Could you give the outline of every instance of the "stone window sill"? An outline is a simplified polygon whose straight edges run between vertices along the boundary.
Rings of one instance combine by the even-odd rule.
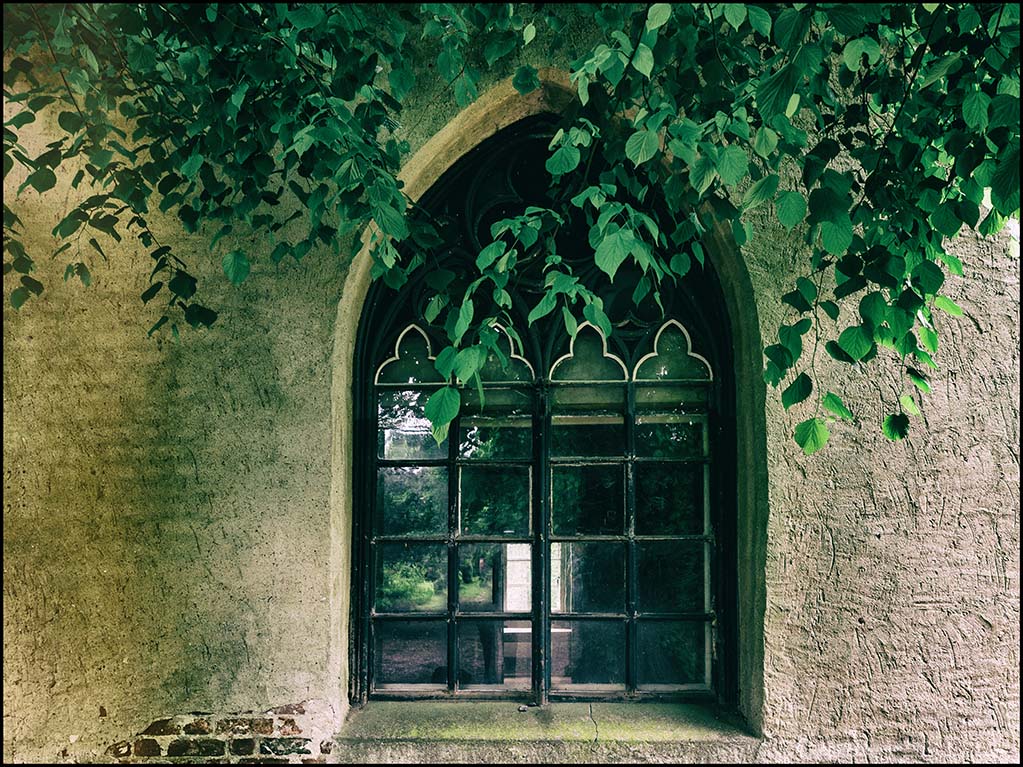
[[[531,707],[521,712],[515,702],[410,702],[376,701],[351,712],[335,743],[341,762],[562,762],[585,761],[738,762],[751,761],[761,741],[747,733],[738,720],[718,716],[712,709],[696,704],[638,703],[554,703],[544,708]]]

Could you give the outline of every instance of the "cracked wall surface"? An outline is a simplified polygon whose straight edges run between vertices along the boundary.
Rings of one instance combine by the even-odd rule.
[[[320,700],[337,723],[345,710],[346,647],[331,609],[348,554],[331,544],[332,348],[340,291],[356,243],[344,254],[318,253],[274,271],[256,239],[230,242],[255,254],[253,273],[240,288],[228,285],[202,234],[184,235],[173,221],[153,219],[154,230],[196,268],[204,295],[222,314],[212,330],[186,331],[177,345],[145,338],[158,313],[139,301],[149,270],[147,253],[127,238],[105,264],[96,264],[91,288],[62,282],[63,264],[41,257],[37,263],[48,292],[16,313],[4,305],[4,761],[95,760],[157,719],[193,711],[263,710],[292,701]],[[804,412],[785,413],[775,392],[766,395],[768,495],[762,744],[741,758],[756,761],[829,760],[1019,761],[1019,246],[1005,233],[987,240],[968,232],[954,247],[967,272],[946,290],[966,311],[964,319],[944,319],[933,389],[907,441],[892,445],[877,426],[902,391],[889,365],[876,374],[849,374],[817,355],[820,380],[858,406],[859,423],[836,427],[827,450],[807,459],[789,436]],[[805,261],[801,243],[765,218],[755,224],[770,235],[744,250],[765,345],[784,316],[781,298]],[[29,248],[44,255],[55,248],[49,232],[65,210],[67,189],[38,196],[31,188],[17,201]],[[414,152],[458,111],[440,90],[415,97],[403,117]],[[574,51],[571,39],[565,49],[534,48],[532,64],[563,65]],[[33,149],[44,147],[54,126],[42,122]],[[740,395],[763,384],[740,380]],[[21,182],[13,170],[4,191]]]

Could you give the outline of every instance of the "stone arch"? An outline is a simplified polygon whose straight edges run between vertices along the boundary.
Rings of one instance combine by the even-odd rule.
[[[719,226],[704,239],[708,256],[721,281],[733,335],[737,440],[734,457],[740,466],[754,466],[753,473],[738,472],[738,561],[744,565],[738,571],[739,670],[739,709],[755,732],[761,730],[763,697],[763,620],[766,601],[765,580],[767,505],[765,386],[761,373],[761,339],[750,277],[728,230]],[[354,408],[353,403],[354,360],[362,309],[371,284],[370,240],[372,225],[363,233],[362,246],[352,261],[342,287],[334,333],[331,390],[330,629],[329,666],[337,682],[338,714],[342,720],[348,707],[353,499]],[[524,96],[515,91],[510,78],[494,86],[456,116],[409,159],[399,174],[408,195],[417,201],[453,164],[483,141],[524,118],[545,113],[560,113],[577,95],[566,71],[546,68],[538,71],[540,88]]]

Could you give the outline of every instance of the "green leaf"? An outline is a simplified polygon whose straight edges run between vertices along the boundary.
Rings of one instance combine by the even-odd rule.
[[[858,361],[864,357],[873,349],[874,345],[873,339],[869,333],[861,326],[852,326],[843,331],[837,342],[840,348],[854,361]]]
[[[848,41],[843,51],[843,60],[847,68],[853,71],[858,71],[861,67],[862,56],[867,55],[869,67],[875,65],[880,58],[881,52],[878,42],[869,36]]]
[[[908,436],[909,428],[909,418],[905,415],[900,413],[890,415],[885,418],[882,427],[883,432],[888,439],[892,441],[898,441]]]
[[[786,191],[779,196],[775,204],[777,215],[780,222],[786,229],[790,230],[802,221],[807,211],[806,201],[800,193],[793,191]]]
[[[853,235],[851,220],[847,216],[836,221],[825,221],[821,223],[821,239],[824,250],[833,255],[844,255],[852,243]]]
[[[293,10],[287,13],[287,18],[295,28],[301,30],[314,28],[320,26],[325,20],[326,16],[323,9],[315,4],[303,4],[298,6]]]
[[[822,405],[825,409],[834,414],[843,420],[852,422],[854,418],[852,413],[844,404],[840,397],[829,391],[822,401]]]
[[[991,99],[988,95],[983,92],[978,90],[968,94],[964,100],[962,109],[964,121],[971,129],[982,132],[987,128],[988,122],[988,112]]]
[[[200,168],[203,165],[204,159],[200,153],[196,152],[191,155],[181,166],[181,171],[184,176],[189,179],[193,179]]]
[[[930,215],[929,220],[938,232],[947,237],[953,237],[957,235],[963,223],[957,215],[957,210],[955,204],[949,200],[943,203]]]
[[[651,77],[654,65],[654,58],[652,50],[646,45],[641,42],[637,47],[631,60],[632,66],[649,80]]]
[[[578,323],[577,321],[568,308],[563,306],[562,309],[563,318],[566,330],[569,336],[574,339],[578,330]]]
[[[657,29],[665,24],[670,19],[672,11],[671,4],[665,3],[655,3],[649,8],[645,25],[647,29],[652,30]]]
[[[952,300],[944,296],[935,296],[933,304],[935,308],[940,309],[950,315],[958,317],[963,316],[963,310]]]
[[[811,455],[823,448],[830,437],[830,433],[825,422],[821,419],[815,417],[802,422],[796,426],[794,433],[794,440],[803,450],[806,455]]]
[[[540,82],[537,75],[537,70],[531,66],[524,65],[517,68],[513,81],[513,85],[519,93],[525,95],[535,90],[540,87]]]
[[[636,241],[635,234],[629,229],[619,229],[605,235],[595,250],[594,259],[597,266],[613,280],[618,269],[629,255]]]
[[[799,79],[799,73],[792,64],[783,67],[773,74],[762,78],[756,90],[756,97],[758,109],[766,122],[770,122],[775,116],[784,114]]]
[[[468,383],[472,378],[485,364],[487,356],[487,349],[480,345],[474,345],[458,352],[454,359],[453,370],[459,383]]]
[[[707,155],[700,155],[690,167],[689,174],[690,183],[700,196],[710,187],[717,175],[717,170],[712,160]]]
[[[997,167],[991,177],[991,197],[994,208],[1004,216],[1012,216],[1020,207],[1020,157],[1019,142],[1016,141],[1015,148],[1004,157],[999,159]]]
[[[819,305],[822,310],[833,320],[837,320],[839,315],[839,305],[832,301],[822,301]]]
[[[790,8],[783,11],[774,21],[774,31],[775,41],[783,50],[794,51],[802,42],[809,28],[810,18],[799,10]]]
[[[747,16],[747,9],[745,5],[737,3],[727,3],[724,8],[724,16],[726,20],[735,30],[739,30]]]
[[[792,406],[806,400],[812,392],[813,386],[812,381],[806,373],[801,373],[782,393],[782,401],[783,405],[786,410]]]
[[[250,273],[251,267],[250,263],[245,254],[240,250],[234,250],[229,252],[223,257],[222,262],[223,269],[225,274],[234,285],[240,285]]]
[[[515,35],[506,34],[502,34],[490,40],[484,47],[483,53],[488,66],[493,66],[494,63],[508,54],[515,49],[517,42]]]
[[[186,306],[184,312],[185,320],[194,328],[201,326],[209,327],[216,321],[218,314],[214,311],[204,306],[194,303]]]
[[[459,412],[461,402],[458,390],[450,386],[446,386],[439,389],[430,396],[424,408],[424,414],[431,423],[433,436],[439,446],[446,439],[450,425]]]
[[[626,157],[634,163],[637,167],[655,156],[659,148],[659,137],[657,132],[645,129],[637,131],[631,135],[626,143],[625,151]]]
[[[579,165],[580,159],[580,152],[578,148],[567,144],[558,148],[551,157],[547,159],[545,166],[548,172],[555,176],[562,175],[573,170]]]
[[[920,416],[921,412],[912,397],[909,394],[905,394],[900,397],[900,403],[905,411],[911,415]]]
[[[474,314],[474,305],[471,298],[466,297],[460,307],[456,321],[454,325],[452,341],[457,345],[471,324]]]
[[[164,315],[151,327],[147,333],[147,337],[150,337],[165,324],[169,320],[168,316]]]
[[[719,153],[716,165],[717,171],[723,183],[729,186],[733,186],[739,183],[747,176],[749,169],[746,153],[739,146],[731,145]]]
[[[778,133],[763,125],[757,132],[755,138],[753,146],[755,152],[762,157],[766,158],[776,149],[778,142]]]
[[[765,177],[751,186],[744,196],[743,201],[743,210],[750,210],[773,198],[777,190],[779,183],[779,176],[774,173]]]
[[[750,23],[754,30],[765,37],[770,38],[771,34],[771,16],[766,10],[756,5],[748,5],[747,10],[748,16]]]
[[[557,295],[550,291],[546,291],[539,302],[529,313],[527,318],[527,322],[530,326],[537,320],[552,312],[556,306],[557,302]]]
[[[940,267],[933,262],[925,260],[915,267],[912,273],[913,282],[925,296],[935,295],[944,283],[945,278],[943,272]]]
[[[388,82],[390,86],[392,97],[399,102],[402,101],[415,85],[415,76],[412,70],[408,68],[403,67],[396,69],[392,69],[388,74]]]

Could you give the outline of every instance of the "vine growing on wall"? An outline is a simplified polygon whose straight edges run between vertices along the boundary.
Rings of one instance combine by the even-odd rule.
[[[783,296],[788,315],[765,350],[765,381],[780,390],[783,406],[806,411],[793,436],[808,455],[824,446],[835,423],[854,420],[852,409],[833,391],[821,391],[814,365],[822,355],[864,369],[882,354],[898,359],[903,389],[880,426],[890,440],[904,439],[927,391],[944,316],[963,313],[942,291],[948,276],[963,276],[963,265],[945,247],[965,226],[993,235],[1019,210],[1019,6],[1014,4],[729,4],[478,5],[161,4],[4,5],[5,99],[15,110],[4,126],[4,188],[52,195],[85,186],[90,190],[53,228],[69,279],[88,285],[110,242],[136,236],[152,256],[152,274],[141,301],[159,309],[149,335],[214,324],[218,313],[199,301],[198,282],[185,256],[159,241],[148,223],[155,211],[175,215],[187,232],[208,232],[210,253],[235,285],[245,281],[256,261],[300,260],[316,248],[337,252],[347,236],[372,222],[373,276],[397,288],[428,261],[438,232],[403,191],[396,174],[409,150],[400,123],[402,104],[438,77],[461,108],[476,99],[484,71],[508,74],[523,95],[539,87],[536,69],[520,62],[525,47],[556,44],[568,24],[591,24],[595,43],[571,63],[578,100],[549,145],[550,203],[496,223],[468,281],[434,280],[426,317],[449,338],[435,365],[453,384],[432,395],[427,411],[439,441],[461,405],[458,384],[475,383],[488,354],[498,350],[498,322],[514,335],[507,286],[528,253],[543,255],[545,292],[529,314],[529,322],[557,311],[571,335],[583,320],[614,332],[600,295],[557,254],[567,221],[584,221],[595,264],[612,282],[626,263],[642,272],[631,300],[653,301],[705,261],[701,239],[712,226],[726,226],[740,247],[764,235],[755,222],[768,214],[806,242],[804,272]],[[4,194],[4,286],[15,310],[44,291],[11,197]],[[33,124],[56,115],[57,139],[34,157],[20,141]],[[256,253],[223,245],[241,233],[256,234],[267,244]]]

